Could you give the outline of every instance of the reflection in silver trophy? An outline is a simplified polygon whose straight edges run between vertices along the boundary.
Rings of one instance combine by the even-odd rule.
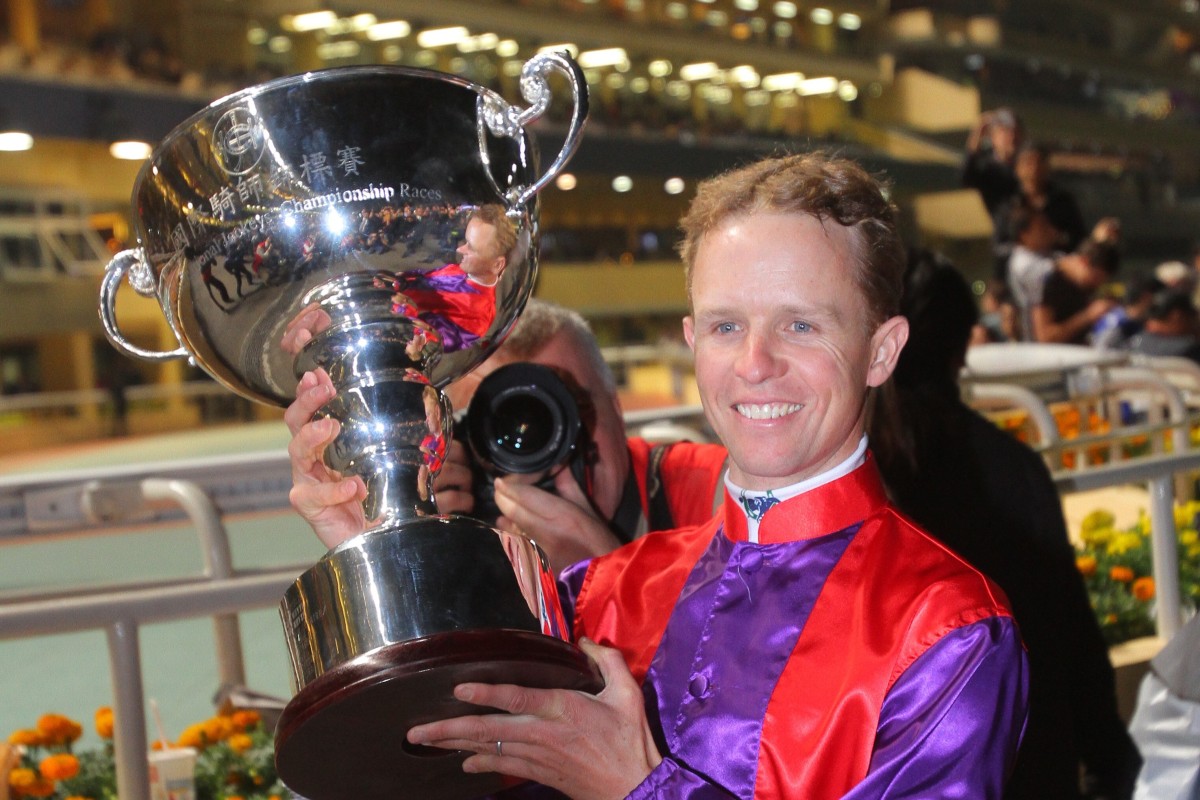
[[[337,395],[318,413],[339,420],[342,431],[325,455],[330,469],[364,478],[367,532],[332,549],[290,587],[280,606],[297,690],[276,730],[276,765],[289,788],[308,798],[471,798],[502,787],[501,777],[462,774],[463,754],[413,747],[403,737],[411,725],[472,710],[451,696],[453,684],[475,680],[599,690],[597,667],[568,641],[549,564],[535,543],[468,518],[438,515],[431,488],[450,437],[450,408],[439,389],[484,361],[505,336],[531,293],[537,266],[537,193],[560,171],[578,145],[587,112],[586,85],[577,64],[562,54],[543,54],[525,63],[520,85],[527,108],[513,107],[492,91],[449,75],[405,68],[365,67],[335,69],[277,80],[220,99],[176,128],[157,148],[133,187],[140,246],[114,257],[101,287],[100,313],[108,337],[123,352],[149,361],[187,357],[237,394],[279,406],[291,402],[301,374],[321,366],[332,378]],[[181,347],[164,353],[144,350],[125,339],[115,318],[116,292],[125,276],[140,294],[156,298]],[[527,126],[545,112],[559,83],[571,95],[573,114],[563,149],[543,173]]]

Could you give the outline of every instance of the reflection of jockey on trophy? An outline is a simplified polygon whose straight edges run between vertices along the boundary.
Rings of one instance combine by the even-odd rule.
[[[390,286],[396,293],[393,299],[393,311],[411,316],[414,312],[441,336],[444,352],[449,353],[467,348],[486,335],[496,315],[496,287],[517,240],[515,228],[500,205],[484,205],[474,211],[467,222],[464,244],[458,247],[459,263],[425,271],[411,270],[398,274]]]

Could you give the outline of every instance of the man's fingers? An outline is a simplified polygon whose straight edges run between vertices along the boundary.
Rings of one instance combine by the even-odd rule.
[[[284,420],[293,436],[306,423],[310,420],[317,410],[334,397],[335,389],[327,373],[322,368],[312,372],[305,373],[298,385],[296,397],[285,411]]]
[[[306,479],[313,480],[312,469],[320,462],[322,453],[327,445],[335,439],[340,429],[340,422],[331,418],[326,418],[305,424],[296,431],[288,445],[289,458],[292,464],[294,482],[299,483]]]
[[[317,515],[331,507],[354,500],[365,500],[366,494],[365,484],[360,477],[354,476],[340,481],[297,485],[289,492],[289,503],[303,516],[309,518]]]

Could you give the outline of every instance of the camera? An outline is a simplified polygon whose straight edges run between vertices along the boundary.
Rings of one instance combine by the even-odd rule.
[[[485,377],[478,387],[463,418],[456,422],[454,437],[465,443],[470,457],[475,508],[472,516],[493,525],[500,513],[495,503],[493,481],[495,477],[511,474],[544,475],[533,485],[554,492],[554,476],[561,468],[568,468],[585,490],[588,442],[583,410],[589,408],[554,370],[539,364],[519,362],[503,366]]]

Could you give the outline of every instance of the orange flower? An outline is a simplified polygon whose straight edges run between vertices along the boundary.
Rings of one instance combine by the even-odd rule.
[[[100,707],[95,714],[95,726],[98,735],[107,739],[113,737],[114,723],[113,712],[111,707]]]
[[[245,752],[253,746],[253,740],[249,735],[242,733],[236,733],[228,738],[227,743],[234,752],[240,754]]]
[[[1139,600],[1146,601],[1151,600],[1155,595],[1155,583],[1153,577],[1142,577],[1133,582],[1131,589],[1132,594]]]
[[[214,743],[225,739],[233,733],[233,724],[231,720],[225,717],[217,716],[205,721],[201,724],[204,735],[209,743]]]
[[[1118,565],[1111,568],[1110,573],[1110,578],[1115,581],[1127,583],[1134,580],[1134,572],[1128,567]]]
[[[60,714],[44,714],[38,721],[37,728],[46,738],[49,744],[65,744],[73,742],[82,734],[82,727],[72,720]]]
[[[14,795],[32,797],[47,797],[54,793],[54,786],[52,782],[43,778],[34,770],[26,768],[19,768],[9,771],[9,783]]]
[[[65,780],[73,777],[78,774],[80,766],[77,758],[70,754],[56,754],[44,758],[39,765],[39,769],[43,777],[52,781]]]
[[[1097,561],[1095,557],[1087,555],[1083,555],[1076,558],[1076,565],[1079,572],[1085,577],[1091,577],[1097,572]]]
[[[182,733],[177,743],[181,747],[190,747],[202,749],[212,742],[206,737],[202,723],[196,723],[186,728]]]
[[[231,718],[234,728],[238,731],[245,731],[257,725],[261,719],[260,715],[257,711],[251,710],[237,710],[232,713]]]
[[[19,729],[10,734],[8,738],[8,743],[14,745],[20,745],[28,747],[39,747],[48,744],[47,740],[45,735],[39,731],[34,729]]]

